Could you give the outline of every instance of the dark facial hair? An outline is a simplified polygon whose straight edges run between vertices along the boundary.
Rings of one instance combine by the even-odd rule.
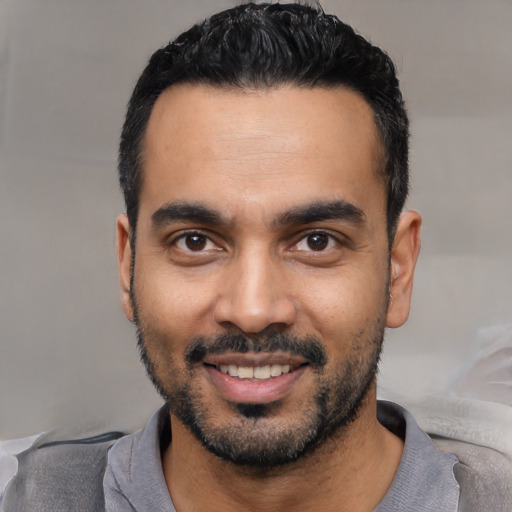
[[[171,412],[202,444],[206,449],[224,460],[240,465],[264,468],[271,468],[290,463],[304,456],[330,438],[343,432],[354,421],[375,378],[383,339],[371,340],[373,349],[364,366],[360,366],[360,361],[346,360],[339,363],[333,375],[327,378],[323,373],[327,358],[321,342],[313,338],[300,339],[279,333],[261,338],[227,335],[211,339],[197,338],[189,344],[185,356],[189,378],[184,380],[169,369],[169,378],[164,380],[156,374],[155,367],[147,351],[142,332],[138,329],[138,342],[142,360],[153,383],[168,405]],[[222,429],[211,426],[210,412],[199,391],[194,387],[193,376],[200,360],[208,354],[230,351],[249,352],[270,352],[280,350],[303,356],[313,367],[318,384],[314,398],[297,424],[288,425],[277,430],[269,428],[263,432],[250,427],[277,416],[281,405],[280,401],[267,404],[233,404],[234,411],[246,421],[247,426],[228,426]]]

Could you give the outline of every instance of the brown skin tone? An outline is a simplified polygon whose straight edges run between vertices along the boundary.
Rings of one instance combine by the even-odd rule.
[[[377,172],[383,156],[370,106],[357,94],[343,89],[282,87],[265,91],[236,91],[181,84],[168,90],[158,99],[151,116],[145,142],[144,176],[137,229],[134,285],[141,329],[146,330],[146,347],[158,377],[169,385],[169,367],[172,363],[177,381],[185,378],[184,352],[192,337],[218,335],[230,330],[250,335],[275,330],[301,336],[313,334],[321,341],[329,358],[324,372],[330,376],[336,364],[354,356],[366,362],[375,330],[403,325],[409,313],[414,268],[419,251],[420,216],[412,211],[402,214],[389,256],[386,222],[386,189]],[[378,423],[376,416],[376,387],[374,382],[353,424],[294,463],[268,470],[236,466],[209,453],[171,413],[172,443],[163,456],[163,470],[172,499],[179,512],[199,510],[239,511],[248,510],[372,511],[388,490],[400,461],[403,442]],[[203,371],[194,372],[194,386],[199,389],[216,428],[238,424],[264,432],[300,422],[311,402],[317,382],[309,367],[288,390],[276,414],[255,423],[239,416]],[[345,201],[362,213],[358,220],[350,217],[307,222],[282,223],[283,214],[317,202]],[[178,201],[200,204],[220,213],[224,221],[212,223],[184,220],[156,223],[153,214],[164,206]],[[130,227],[125,214],[118,218],[118,249],[123,309],[131,321],[134,313],[130,293]],[[198,250],[192,250],[182,235],[191,230],[207,237]],[[327,245],[312,249],[310,231],[326,235]],[[391,299],[387,304],[388,282]]]

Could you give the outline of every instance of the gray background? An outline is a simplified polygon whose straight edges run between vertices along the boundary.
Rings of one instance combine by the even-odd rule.
[[[116,269],[114,220],[123,207],[116,180],[116,149],[125,106],[136,79],[152,51],[197,20],[237,2],[216,0],[165,1],[161,0],[0,0],[0,437],[10,438],[62,426],[136,429],[160,403],[138,360],[133,329],[121,314]],[[512,171],[512,29],[512,3],[508,0],[325,0],[324,10],[336,13],[389,52],[397,64],[412,119],[412,192],[408,207],[420,210],[424,218],[423,242],[410,321],[404,328],[389,332],[381,373],[382,395],[388,390],[413,395],[447,388],[476,352],[480,328],[512,321]]]

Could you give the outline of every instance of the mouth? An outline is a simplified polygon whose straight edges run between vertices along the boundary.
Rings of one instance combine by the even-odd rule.
[[[297,356],[281,353],[263,354],[259,353],[233,354],[208,356],[203,362],[203,366],[211,382],[217,391],[225,400],[235,403],[257,404],[270,403],[281,399],[289,393],[310,365],[308,362]]]

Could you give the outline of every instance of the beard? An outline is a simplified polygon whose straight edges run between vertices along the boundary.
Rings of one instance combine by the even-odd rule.
[[[365,336],[359,332],[351,340],[353,349],[350,356],[339,362],[327,372],[326,368],[328,361],[325,349],[319,339],[312,337],[299,338],[278,332],[262,336],[247,336],[229,333],[215,338],[196,338],[189,343],[184,355],[185,365],[180,367],[168,357],[163,367],[160,354],[152,354],[148,347],[172,346],[172,340],[141,325],[136,313],[138,344],[142,361],[151,380],[168,405],[170,411],[195,437],[208,451],[224,460],[238,465],[269,469],[296,461],[320,446],[327,440],[342,435],[357,417],[363,403],[375,381],[384,335],[384,322],[379,316],[370,332]],[[201,360],[208,354],[228,352],[273,352],[278,350],[302,356],[314,370],[314,395],[299,402],[293,421],[284,421],[280,416],[283,406],[280,400],[267,404],[229,404],[232,410],[232,420],[227,424],[217,425],[215,409],[203,395],[195,377],[201,369]]]

